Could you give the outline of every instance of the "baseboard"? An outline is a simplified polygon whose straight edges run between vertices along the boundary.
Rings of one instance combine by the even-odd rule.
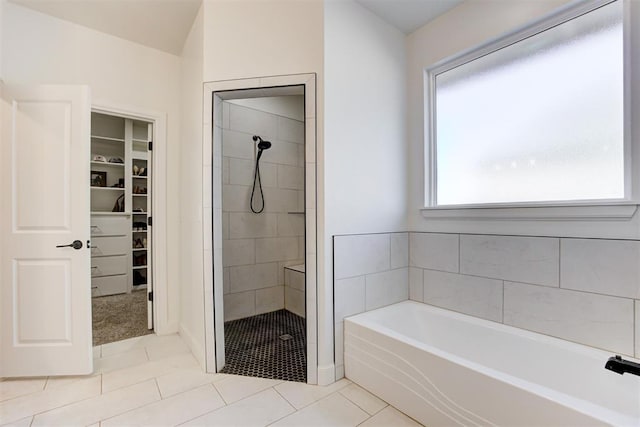
[[[318,385],[322,386],[331,384],[336,381],[336,377],[335,366],[334,364],[329,364],[331,365],[318,366]]]
[[[205,353],[204,347],[199,343],[187,329],[180,325],[179,328],[178,333],[190,349],[193,355],[198,362],[203,372],[206,370]]]

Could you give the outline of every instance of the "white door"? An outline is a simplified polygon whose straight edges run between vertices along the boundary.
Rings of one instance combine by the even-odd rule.
[[[3,86],[2,91],[2,137],[0,151],[0,186],[2,197],[0,204],[0,377],[90,374],[93,370],[92,347],[90,270],[90,250],[87,246],[90,233],[89,155],[90,115],[90,99],[88,86],[51,86],[17,87]],[[75,242],[76,247],[58,247]]]

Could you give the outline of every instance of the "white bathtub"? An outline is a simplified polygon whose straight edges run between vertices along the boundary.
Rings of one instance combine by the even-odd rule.
[[[458,425],[473,426],[586,426],[591,425],[640,426],[640,377],[628,374],[620,375],[604,369],[605,362],[612,353],[417,303],[406,301],[345,319],[345,376],[429,427]]]

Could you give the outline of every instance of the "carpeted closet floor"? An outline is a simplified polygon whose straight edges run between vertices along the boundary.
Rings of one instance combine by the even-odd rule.
[[[147,292],[142,291],[134,291],[128,294],[123,294],[92,298],[93,338],[93,345],[95,346],[152,333],[152,330],[147,329]]]

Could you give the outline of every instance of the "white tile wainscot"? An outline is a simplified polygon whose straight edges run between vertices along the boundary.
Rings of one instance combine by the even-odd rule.
[[[334,236],[334,321],[336,380],[344,376],[343,347],[343,321],[345,317],[405,300],[409,298],[409,242],[408,233],[389,233]]]
[[[428,270],[424,270],[423,302],[436,306],[498,322],[502,322],[503,303],[502,299],[503,291],[503,282],[499,280]]]
[[[470,235],[460,235],[460,272],[464,274],[550,286],[559,286],[559,239],[555,238],[496,236]]]
[[[476,235],[409,232],[409,299],[478,317],[631,356],[640,357],[640,242],[636,240],[594,239],[518,236]]]
[[[510,325],[589,345],[598,348],[607,349],[627,355],[633,355],[634,315],[633,300],[595,294],[509,282],[505,282],[504,299],[504,323]]]
[[[634,241],[583,239],[561,239],[561,287],[571,289],[629,298],[640,299],[640,242]]]

